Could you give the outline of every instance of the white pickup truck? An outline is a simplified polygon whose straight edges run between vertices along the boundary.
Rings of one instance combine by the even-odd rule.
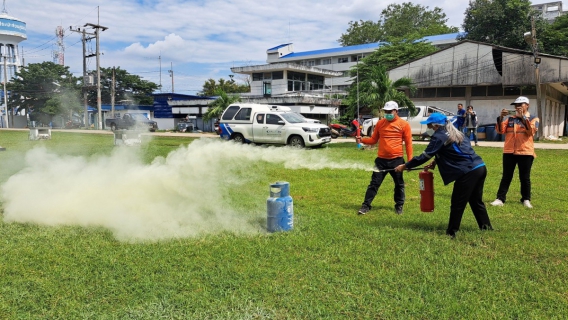
[[[290,111],[290,107],[268,105],[252,104],[246,104],[240,103],[231,105],[225,110],[220,119],[219,124],[221,138],[227,140],[232,140],[239,143],[282,144],[297,147],[313,147],[320,146],[331,141],[331,131],[329,127],[320,123],[308,122],[312,119],[307,119],[296,113]]]
[[[419,123],[428,118],[429,115],[434,112],[439,112],[444,114],[453,122],[455,119],[455,114],[449,111],[445,110],[432,106],[415,106],[417,112],[415,116],[409,116],[409,112],[408,108],[403,107],[398,110],[398,115],[403,119],[409,122],[411,126],[412,136],[422,138],[427,130],[427,126]],[[372,118],[364,121],[362,131],[363,135],[371,136],[373,132],[375,126],[379,119],[380,118]]]

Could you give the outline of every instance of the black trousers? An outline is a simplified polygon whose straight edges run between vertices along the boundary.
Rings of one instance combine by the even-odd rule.
[[[390,174],[393,179],[395,185],[394,190],[394,199],[395,205],[403,205],[405,200],[405,187],[402,173],[398,173],[393,171],[387,172],[373,172],[370,183],[367,188],[363,204],[371,207],[371,204],[375,197],[383,181],[387,174]],[[388,169],[393,169],[399,165],[405,163],[402,157],[391,159],[383,159],[377,157],[375,160],[376,167],[381,170]]]
[[[455,181],[451,198],[451,203],[450,214],[447,232],[448,234],[453,236],[459,230],[463,214],[467,204],[469,203],[480,230],[492,229],[489,217],[484,203],[482,198],[483,194],[484,184],[487,174],[487,170],[485,166],[482,166],[463,175]]]
[[[511,183],[516,165],[519,169],[519,178],[521,186],[521,202],[525,200],[531,200],[531,184],[530,175],[534,157],[530,155],[525,155],[503,154],[503,172],[502,177],[497,194],[497,199],[499,199],[505,204],[507,193]]]

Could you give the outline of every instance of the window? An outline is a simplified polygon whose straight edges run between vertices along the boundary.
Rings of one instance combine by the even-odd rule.
[[[465,87],[452,87],[451,90],[451,96],[454,97],[465,97],[465,91],[466,91]]]
[[[450,97],[451,93],[451,88],[447,87],[442,87],[444,88],[437,88],[437,92],[436,96],[439,97]]]
[[[252,76],[252,80],[255,81],[262,81],[263,79],[263,74],[261,73],[253,73]]]
[[[478,86],[476,87],[472,87],[471,94],[473,96],[486,96],[487,87],[485,86]]]
[[[487,92],[487,96],[502,96],[503,94],[503,87],[501,86],[490,86],[486,87],[488,88]]]
[[[309,66],[315,66],[315,60],[308,60],[306,65]]]
[[[278,115],[270,114],[266,114],[266,124],[279,124],[278,122],[282,120]]]
[[[272,75],[269,71],[268,73],[264,73],[263,76],[263,80],[271,80]]]
[[[224,113],[222,117],[222,120],[232,120],[234,116],[236,113],[240,108],[239,106],[230,106]]]
[[[263,124],[264,122],[264,116],[266,115],[262,114],[257,114],[256,117],[256,122],[259,124]]]
[[[338,58],[338,63],[347,63],[349,59],[348,57],[342,57]]]
[[[423,91],[423,98],[432,98],[436,97],[436,88],[424,88]]]
[[[504,95],[507,96],[519,96],[521,95],[521,91],[520,87],[505,87],[504,90]]]
[[[277,80],[284,79],[284,72],[282,71],[275,71],[277,72],[272,72],[272,78],[273,80]]]
[[[252,108],[242,108],[236,115],[234,119],[235,120],[241,120],[246,121],[250,120],[251,112],[252,112]]]
[[[308,81],[310,85],[309,91],[310,90],[319,90],[324,88],[324,81],[325,81],[323,76],[315,75],[308,74]]]
[[[322,65],[326,65],[331,64],[331,58],[326,58],[328,59],[322,59]]]
[[[417,89],[414,93],[410,93],[410,98],[422,98],[423,90],[424,89]]]
[[[522,95],[536,95],[536,87],[534,86],[525,86],[527,87],[522,87]]]
[[[270,82],[264,82],[263,85],[263,95],[265,96],[269,96],[271,95],[272,87]]]
[[[351,76],[351,72],[348,70],[344,71],[343,72],[342,77],[349,77]]]

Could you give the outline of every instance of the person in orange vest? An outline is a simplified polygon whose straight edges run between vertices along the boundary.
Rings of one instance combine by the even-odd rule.
[[[496,200],[490,204],[494,206],[503,206],[506,200],[506,196],[517,165],[519,169],[519,178],[521,186],[521,197],[520,202],[527,208],[532,208],[531,199],[531,182],[530,177],[532,165],[536,155],[534,151],[534,136],[538,130],[539,122],[539,118],[531,115],[528,111],[529,107],[529,98],[520,95],[511,105],[515,106],[515,115],[508,117],[508,111],[504,108],[497,120],[496,127],[496,131],[501,134],[505,134],[505,140],[503,152],[503,170],[502,177],[497,194]]]
[[[446,234],[454,238],[459,230],[464,211],[468,203],[481,230],[493,230],[484,202],[482,199],[485,180],[487,175],[487,171],[483,159],[475,153],[468,138],[448,120],[446,115],[439,113],[432,113],[427,120],[420,122],[435,130],[428,145],[422,154],[395,168],[395,172],[401,172],[405,170],[414,168],[434,158],[430,164],[423,168],[428,169],[433,169],[438,165],[439,172],[445,185],[454,182],[451,198],[450,215]]]
[[[378,144],[377,158],[375,160],[375,168],[380,169],[373,172],[370,183],[367,188],[364,200],[357,214],[364,215],[371,209],[371,204],[375,197],[381,184],[386,176],[387,172],[376,172],[380,170],[393,169],[399,165],[404,163],[402,145],[404,141],[406,151],[406,155],[408,159],[412,158],[413,149],[412,146],[412,134],[410,124],[398,116],[398,104],[393,101],[388,101],[383,108],[386,117],[378,121],[371,136],[363,138],[357,136],[356,138],[364,144],[371,145]],[[405,200],[405,188],[402,172],[389,171],[395,185],[394,190],[395,213],[399,214],[403,214],[403,207]]]

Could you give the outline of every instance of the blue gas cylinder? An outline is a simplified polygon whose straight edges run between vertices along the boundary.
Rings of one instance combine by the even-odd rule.
[[[279,181],[270,185],[270,195],[267,201],[267,229],[269,232],[288,231],[293,228],[293,200],[289,193],[290,190],[289,183],[284,181]]]

